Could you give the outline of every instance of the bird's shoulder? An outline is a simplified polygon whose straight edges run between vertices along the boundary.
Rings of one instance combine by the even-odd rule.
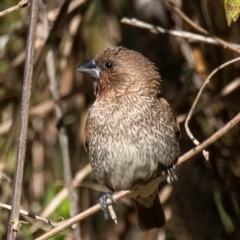
[[[163,110],[160,112],[165,113],[165,117],[164,115],[166,121],[170,123],[168,124],[171,125],[173,127],[176,134],[177,139],[180,139],[180,128],[176,118],[168,102],[163,98],[159,98],[158,100],[159,104]]]

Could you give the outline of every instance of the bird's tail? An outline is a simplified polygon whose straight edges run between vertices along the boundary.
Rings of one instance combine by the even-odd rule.
[[[159,199],[158,194],[154,194],[154,199],[150,199],[153,197],[151,195],[149,201],[151,201],[154,203],[149,207],[147,207],[144,203],[144,205],[140,203],[142,201],[139,201],[141,199],[135,200],[134,198],[135,207],[137,214],[138,224],[142,231],[150,230],[150,229],[163,227],[165,223],[165,216]],[[144,202],[148,202],[148,199],[144,199]]]

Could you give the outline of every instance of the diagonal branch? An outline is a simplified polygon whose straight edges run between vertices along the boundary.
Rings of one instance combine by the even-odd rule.
[[[186,161],[197,154],[198,153],[203,150],[214,142],[225,134],[238,123],[240,122],[240,113],[239,113],[230,121],[223,127],[206,140],[197,146],[190,150],[179,158],[178,163],[178,165]],[[69,227],[79,221],[91,215],[100,210],[100,204],[97,204],[92,207],[74,217],[69,219],[62,222],[57,226],[45,234],[36,239],[37,240],[44,240],[49,238],[55,235]],[[129,190],[125,191],[121,191],[117,193],[114,195],[114,199],[119,200],[122,198],[127,196],[133,192],[132,190]],[[110,205],[111,201],[106,202]]]
[[[57,226],[58,223],[55,222],[48,218],[45,218],[29,212],[25,210],[21,209],[19,209],[19,213],[24,216],[31,217],[29,218],[35,219],[43,223],[48,224],[53,227]],[[13,208],[10,205],[6,204],[0,202],[0,207],[6,209],[10,210]]]
[[[169,4],[170,8],[177,14],[186,22],[195,29],[202,34],[207,35],[211,35],[208,31],[203,28],[195,23],[187,16],[180,10],[181,9],[175,6],[173,1],[171,0],[166,0]],[[217,43],[225,48],[227,48],[239,54],[240,53],[240,49],[232,45],[220,38],[215,36],[212,36],[212,37]]]
[[[170,30],[162,28],[163,27],[153,25],[136,19],[134,18],[131,19],[127,18],[123,18],[122,17],[121,22],[122,23],[148,30],[153,33],[157,34],[159,33],[172,35],[173,36],[187,39],[190,42],[201,42],[209,44],[218,45],[226,47],[236,52],[240,52],[240,47],[238,44],[232,43],[228,43],[228,46],[224,44],[225,45],[220,44],[219,40],[219,38],[217,42],[216,38],[211,37],[193,33],[185,31],[174,30]]]
[[[28,6],[28,0],[21,0],[18,4],[5,10],[0,12],[0,17],[2,17],[10,13],[25,7]]]

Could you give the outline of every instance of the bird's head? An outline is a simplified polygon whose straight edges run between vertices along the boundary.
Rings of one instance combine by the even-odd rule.
[[[158,96],[160,93],[160,76],[155,65],[146,58],[141,54],[135,51],[131,50],[121,47],[116,47],[112,48],[109,48],[99,53],[94,57],[81,64],[76,70],[77,71],[89,75],[93,79],[94,83],[94,92],[97,98],[114,96],[113,97],[121,96],[127,94],[136,94]]]

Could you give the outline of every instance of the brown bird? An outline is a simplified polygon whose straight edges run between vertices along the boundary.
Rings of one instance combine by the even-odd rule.
[[[94,175],[101,184],[107,186],[111,191],[105,195],[99,200],[105,214],[105,218],[108,218],[106,199],[111,198],[113,191],[124,190],[130,189],[138,184],[146,183],[162,169],[166,170],[175,181],[177,176],[174,170],[180,152],[179,145],[179,138],[180,136],[179,127],[168,103],[161,96],[161,79],[157,69],[152,62],[139,53],[122,47],[116,47],[112,48],[108,48],[82,64],[76,70],[89,75],[93,78],[94,91],[96,99],[89,112],[86,124],[85,135],[85,146],[89,154],[90,162],[93,169]],[[138,222],[141,229],[147,230],[164,226],[165,218],[158,196],[158,186],[161,179],[157,178],[156,180],[139,189],[131,196],[134,200],[137,213]]]

